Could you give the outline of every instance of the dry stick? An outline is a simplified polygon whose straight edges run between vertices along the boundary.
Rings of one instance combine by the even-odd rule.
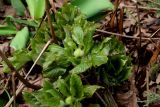
[[[40,87],[38,86],[36,86],[30,83],[19,74],[12,64],[3,53],[0,49],[0,55],[5,62],[8,66],[12,73],[13,72],[14,72],[16,77],[24,84],[28,87],[31,88],[36,89],[40,89]]]
[[[110,32],[102,30],[97,29],[96,31],[99,32],[113,35],[120,36],[127,38],[134,39],[139,39],[139,37],[130,36],[128,35],[124,35],[117,33]],[[160,40],[160,38],[152,38],[148,37],[150,38],[140,38],[143,40]],[[93,38],[100,36],[98,35],[92,37],[95,37]],[[159,28],[159,30],[160,30],[160,29]],[[158,32],[158,31],[157,30],[157,32]],[[152,35],[151,34],[151,36],[152,36]]]
[[[160,10],[159,8],[152,8],[139,6],[139,9],[152,10]],[[128,8],[136,8],[136,6],[123,5],[123,7]]]
[[[50,32],[52,36],[53,42],[57,44],[58,42],[55,35],[54,29],[52,24],[51,17],[49,11],[49,1],[47,0],[45,0],[46,10],[48,21],[49,26],[50,28]],[[53,3],[53,5],[54,5],[54,4]]]
[[[36,64],[44,52],[52,41],[52,39],[50,39],[46,44],[42,50],[41,52],[36,59],[34,63],[26,75],[25,78],[26,79]],[[16,95],[18,95],[22,90],[24,86],[22,85],[24,84],[20,84],[20,85],[16,91]],[[12,97],[6,105],[5,107],[9,107],[10,105],[13,101],[13,95]]]
[[[16,96],[22,91],[25,86],[26,85],[21,85],[21,88],[20,86],[16,92]],[[9,107],[13,101],[14,99],[13,95],[7,104],[3,107]],[[42,79],[37,79],[39,80],[35,80],[34,82],[31,83],[33,84]]]
[[[103,99],[99,94],[98,92],[95,92],[96,96],[100,99],[104,106],[107,107],[107,105],[105,101]]]
[[[54,13],[56,12],[55,5],[54,1],[55,2],[54,0],[49,0],[51,7]]]
[[[141,47],[142,37],[141,33],[142,34],[140,22],[140,15],[138,3],[138,0],[137,0],[136,5],[137,14],[138,18],[138,26],[139,34],[140,38],[139,36],[139,41],[138,54],[138,62],[139,60],[138,65],[137,72],[138,72],[140,65],[140,63],[141,59],[140,61],[141,55]],[[133,83],[131,87],[132,87],[133,93],[132,99],[133,103],[132,102],[132,107],[136,107],[137,105],[136,91],[135,80],[135,75],[133,71],[133,77],[131,81],[133,81]]]
[[[159,26],[158,30],[157,30],[150,36],[151,38],[157,33],[160,31],[160,27]]]
[[[13,107],[16,107],[16,90],[15,77],[15,72],[13,72],[12,75],[12,83],[13,95],[14,100],[13,103]]]

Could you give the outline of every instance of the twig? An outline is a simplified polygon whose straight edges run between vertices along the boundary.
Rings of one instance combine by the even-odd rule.
[[[133,70],[130,80],[129,78],[131,84],[130,87],[130,88],[132,91],[133,92],[132,97],[132,102],[131,100],[132,107],[136,107],[136,103],[134,102],[137,102],[136,93],[135,79],[135,74]]]
[[[5,62],[8,66],[11,71],[11,72],[15,72],[15,76],[24,84],[28,87],[31,88],[36,89],[40,89],[40,86],[36,86],[30,83],[25,79],[21,76],[11,63],[3,53],[0,49],[0,55]]]
[[[52,41],[52,39],[50,39],[46,44],[38,56],[34,62],[32,66],[26,75],[25,78],[26,79],[31,72],[38,61],[44,52]]]
[[[96,31],[99,32],[108,34],[113,35],[120,36],[131,39],[139,39],[139,37],[137,37],[126,35],[121,34],[117,33],[110,32],[102,30],[97,29]],[[140,39],[145,40],[160,40],[160,38],[149,38],[151,37],[147,38],[143,38],[143,37]],[[98,35],[92,37],[95,37],[93,38],[100,36]]]
[[[16,96],[22,91],[25,86],[23,83],[16,91]],[[9,101],[4,107],[9,107],[13,101],[14,100],[14,96],[12,96]],[[36,83],[38,81],[42,79],[37,79],[39,80],[35,80],[32,84]]]
[[[99,94],[98,92],[95,92],[96,95],[101,101],[105,107],[108,107],[106,103],[103,99]]]
[[[160,28],[158,28],[150,37],[152,38],[154,35],[160,31]]]
[[[135,3],[136,7],[138,20],[138,28],[139,34],[140,38],[139,36],[139,41],[138,54],[138,62],[137,73],[138,71],[140,66],[141,58],[141,47],[142,37],[141,33],[142,34],[140,22],[140,15],[138,3],[138,0],[137,1],[136,3],[135,1],[136,5]],[[133,94],[132,99],[133,103],[132,101],[132,107],[136,107],[137,103],[137,100],[135,90],[136,86],[135,85],[135,72],[133,72],[133,76],[132,80],[133,84],[132,83],[133,87]],[[134,82],[133,83],[133,81],[134,81]]]
[[[50,14],[49,10],[49,6],[47,5],[49,5],[48,0],[45,0],[46,7],[46,11],[48,20],[48,25],[49,23],[50,30],[52,37],[54,43],[58,43],[55,35],[54,29],[52,23]],[[53,3],[53,5],[54,5],[54,4]]]
[[[160,10],[159,8],[152,8],[139,6],[139,9],[152,10]],[[129,8],[136,8],[136,6],[123,5],[122,7]]]
[[[12,75],[12,87],[14,100],[13,103],[13,107],[16,107],[16,90],[15,77],[15,72],[13,72]]]

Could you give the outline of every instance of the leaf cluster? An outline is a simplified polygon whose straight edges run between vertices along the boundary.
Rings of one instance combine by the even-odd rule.
[[[89,73],[93,71],[90,69],[95,69],[98,74],[105,84],[110,85],[116,85],[122,82],[127,79],[131,71],[131,66],[130,59],[125,54],[124,47],[116,38],[112,37],[108,37],[104,38],[100,41],[96,40],[93,40],[93,36],[96,29],[100,25],[93,22],[87,21],[87,20],[84,14],[82,14],[78,8],[70,4],[65,4],[52,18],[55,32],[58,39],[58,44],[51,43],[46,51],[39,60],[38,64],[43,67],[43,76],[47,78],[53,82],[51,84],[50,81],[44,81],[43,88],[39,90],[32,93],[25,92],[24,95],[25,99],[34,107],[70,107],[82,107],[81,101],[86,98],[92,97],[95,91],[101,87],[97,85],[83,85],[79,75],[85,72]],[[28,24],[34,28],[35,26],[36,32],[29,32],[28,28],[24,27],[20,32],[19,30],[16,36],[12,41],[11,45],[16,50],[10,60],[14,66],[17,70],[21,69],[26,63],[30,61],[34,61],[48,40],[51,39],[48,24],[44,21],[38,31],[36,26],[41,22],[36,23],[33,22]],[[25,38],[32,37],[26,40],[23,45],[17,43],[18,39],[15,38],[21,38],[20,35],[24,35]],[[6,65],[3,61],[3,72],[10,72]],[[13,20],[19,23],[27,24],[25,20]],[[30,45],[30,49],[26,49],[27,42],[29,41]],[[35,34],[35,37],[32,36]]]
[[[45,81],[42,89],[38,91],[31,93],[25,92],[24,95],[25,100],[30,103],[33,107],[69,107],[82,107],[82,104],[79,102],[85,98],[90,98],[94,93],[97,89],[101,88],[100,86],[94,85],[83,85],[80,77],[76,74],[71,74],[73,75],[70,75],[64,79],[59,78],[54,84],[54,88],[53,85],[49,81]]]

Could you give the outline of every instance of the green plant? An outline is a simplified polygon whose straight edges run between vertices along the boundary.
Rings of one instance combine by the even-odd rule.
[[[80,101],[86,98],[90,98],[94,93],[97,89],[101,88],[100,86],[94,85],[83,85],[81,79],[78,75],[74,74],[69,75],[64,79],[59,78],[53,85],[50,82],[46,81],[45,81],[42,89],[36,92],[30,93],[25,92],[24,95],[25,100],[29,102],[34,107],[42,106],[51,107],[82,107],[82,103],[81,105]]]
[[[124,46],[116,39],[112,37],[101,38],[101,40],[94,40],[93,37],[95,31],[100,25],[93,22],[87,21],[85,15],[81,13],[78,8],[70,4],[65,4],[52,18],[55,32],[58,40],[58,44],[51,43],[46,51],[41,57],[37,64],[43,67],[43,76],[49,79],[43,83],[43,88],[39,90],[32,93],[23,93],[26,101],[35,107],[41,106],[50,107],[63,107],[67,106],[74,107],[80,107],[84,104],[80,102],[84,99],[92,96],[96,90],[101,87],[97,85],[88,85],[82,84],[82,81],[79,75],[85,72],[93,72],[89,69],[96,69],[96,71],[106,84],[116,84],[122,82],[127,79],[130,73],[131,69],[129,57],[126,56],[124,50]],[[16,37],[12,40],[11,45],[13,47],[16,49],[13,54],[9,59],[17,70],[21,69],[27,62],[31,61],[35,61],[36,58],[45,44],[51,39],[50,35],[49,26],[44,20],[41,26],[37,29],[39,22],[37,21],[27,21],[28,23],[23,20],[15,20],[14,18],[10,18],[12,23],[20,23],[26,24],[36,29],[36,33],[34,32],[28,32],[28,29],[26,27],[17,33]],[[10,72],[10,71],[6,64],[3,61],[3,71],[6,72]],[[23,40],[23,44],[18,44],[18,39],[15,39],[19,38]],[[26,44],[30,43],[30,48],[26,50]],[[26,36],[23,38],[18,37],[20,33]],[[29,37],[27,36],[32,37],[29,39],[23,39]],[[36,35],[33,37],[34,33]]]

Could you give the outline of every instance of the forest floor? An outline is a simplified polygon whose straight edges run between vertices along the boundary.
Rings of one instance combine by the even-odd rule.
[[[113,35],[117,37],[125,46],[125,50],[127,55],[131,56],[132,60],[132,74],[128,80],[122,84],[116,87],[113,92],[111,88],[109,93],[112,93],[114,99],[119,107],[140,107],[144,106],[144,103],[150,103],[149,107],[160,107],[160,100],[151,101],[154,98],[160,98],[160,86],[159,88],[160,80],[160,58],[159,54],[160,50],[160,11],[160,7],[159,9],[160,3],[159,1],[158,7],[151,7],[147,4],[155,2],[153,0],[143,1],[141,0],[137,5],[136,0],[112,0],[115,6],[115,10],[107,12],[106,16],[99,22],[101,24],[101,28],[97,30],[95,34],[95,39],[102,35],[107,36]],[[17,17],[16,12],[10,4],[4,3],[2,4],[1,0],[0,1],[0,23],[3,23],[5,17],[10,16]],[[12,50],[9,46],[11,37],[0,36],[0,48],[7,56],[11,55]],[[5,84],[12,86],[12,81],[11,83],[10,75],[4,74],[2,70],[3,66],[0,64],[0,85]],[[21,95],[17,96],[19,107],[27,107],[26,103],[21,100]],[[35,74],[30,76],[31,80],[32,81],[38,78],[41,78],[41,76]],[[1,95],[4,92],[6,85],[0,89],[0,98],[5,97]],[[61,1],[56,5],[61,7]],[[12,94],[11,86],[9,91],[8,92]],[[0,61],[2,61],[1,56]]]

